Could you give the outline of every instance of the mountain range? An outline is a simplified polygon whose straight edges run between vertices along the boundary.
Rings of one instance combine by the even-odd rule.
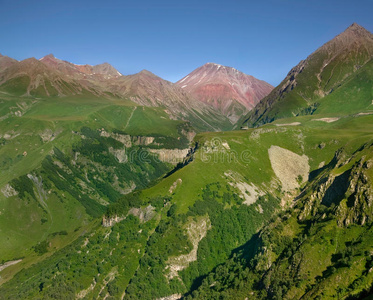
[[[38,60],[31,58],[19,62],[6,56],[1,56],[0,65],[0,90],[8,91],[12,93],[16,92],[19,96],[60,97],[84,94],[100,97],[107,97],[126,98],[140,105],[156,107],[160,106],[167,107],[167,113],[173,118],[188,120],[199,120],[193,123],[198,129],[217,130],[226,129],[233,126],[241,115],[252,109],[259,100],[270,92],[273,87],[267,83],[228,67],[215,64],[207,64],[196,70],[186,77],[188,87],[180,84],[185,78],[174,84],[159,77],[146,70],[133,75],[124,76],[108,63],[93,66],[89,65],[78,65],[56,58],[51,53]]]
[[[370,299],[373,289],[373,69],[372,34],[357,24],[353,24],[342,33],[322,46],[291,70],[279,86],[274,88],[232,68],[210,63],[199,68],[175,83],[168,82],[146,70],[125,77],[108,65],[78,66],[49,55],[39,60],[31,58],[20,62],[0,55],[0,299],[264,299]]]

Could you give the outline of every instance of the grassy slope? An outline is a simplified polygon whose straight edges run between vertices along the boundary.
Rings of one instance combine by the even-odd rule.
[[[134,269],[139,265],[138,271],[126,275],[127,280],[118,275],[116,281],[117,291],[109,291],[109,287],[97,278],[97,285],[102,286],[104,294],[117,295],[126,289],[128,298],[133,298],[140,290],[144,299],[155,295],[164,296],[178,292],[185,293],[191,288],[197,288],[203,277],[228,258],[231,252],[250,238],[261,225],[265,223],[279,204],[278,200],[261,200],[248,207],[233,195],[241,194],[238,190],[228,185],[225,173],[229,170],[235,174],[237,179],[254,184],[258,188],[271,194],[274,199],[286,196],[278,189],[268,157],[268,148],[273,144],[290,150],[300,155],[305,154],[310,158],[311,170],[316,170],[321,162],[329,162],[333,157],[336,150],[343,146],[349,154],[359,145],[372,138],[373,115],[354,117],[347,117],[333,123],[312,121],[312,115],[286,120],[286,122],[300,121],[302,125],[278,127],[272,124],[253,130],[219,133],[206,133],[195,137],[200,146],[193,162],[152,187],[142,191],[140,198],[144,208],[149,202],[157,207],[157,215],[147,226],[147,242],[141,242],[137,247],[144,256],[122,253],[120,262],[113,258],[107,266],[104,274],[109,274],[113,267],[135,260]],[[198,260],[180,273],[183,284],[174,279],[169,283],[165,279],[167,259],[175,249],[175,245],[183,245],[186,241],[184,228],[189,223],[192,216],[205,216],[206,212],[212,223],[212,228],[200,243],[200,249],[197,254]],[[121,244],[114,241],[112,245],[104,243],[89,255],[85,255],[87,259],[100,261],[106,253],[103,249],[119,249]],[[6,292],[13,291],[12,286],[29,274],[35,274],[40,266],[38,265],[4,286]],[[52,260],[44,261],[51,273],[56,262],[66,258],[66,254],[57,253]],[[305,229],[291,220],[286,230],[293,236]],[[159,206],[158,201],[170,198],[171,203],[176,205],[176,213],[170,216],[167,212],[171,205]],[[241,227],[248,221],[236,223],[239,218],[245,215],[254,223],[251,228]],[[79,283],[74,292],[87,288],[91,282],[74,278]],[[27,294],[36,296],[35,289],[25,284],[21,290]],[[86,278],[97,276],[97,271],[82,268],[82,272],[87,272]],[[191,248],[190,244],[185,244],[178,254],[187,254]],[[266,209],[264,216],[259,213],[257,203]],[[51,292],[54,288],[47,279],[48,287],[43,293]],[[69,264],[74,265],[75,258],[80,261],[82,257],[78,256],[73,259],[68,258]],[[35,276],[34,284],[40,284],[44,279]],[[230,195],[226,203],[223,196],[224,192]],[[154,268],[150,274],[147,270],[150,263]],[[176,182],[176,187],[170,194],[169,189]],[[142,227],[134,225],[132,230],[137,231]],[[71,280],[60,278],[65,285]],[[232,228],[224,227],[230,224],[237,224]],[[125,233],[122,229],[118,229],[120,236]],[[102,228],[94,234],[100,236]],[[180,232],[174,232],[175,228],[179,228]],[[219,210],[220,205],[226,209]],[[224,244],[223,240],[232,242]],[[225,148],[228,143],[230,149]],[[97,294],[93,292],[90,297]]]
[[[334,165],[322,170],[314,180],[320,182],[307,184],[294,209],[285,211],[275,218],[256,236],[250,240],[229,260],[218,268],[206,278],[199,289],[192,294],[190,298],[214,299],[219,296],[228,299],[241,299],[249,295],[258,299],[314,299],[318,297],[324,299],[354,297],[372,288],[373,278],[369,270],[372,266],[372,216],[369,210],[361,210],[350,205],[349,210],[356,210],[356,215],[368,215],[364,224],[349,221],[349,226],[341,225],[341,209],[337,207],[347,201],[342,199],[336,200],[336,195],[332,196],[336,204],[330,205],[318,198],[314,203],[309,194],[323,190],[320,185],[326,182],[319,176],[330,174],[338,176],[357,167],[360,160],[367,161],[372,160],[372,147],[360,147],[366,143],[371,144],[373,139],[373,116],[347,118],[332,124],[323,125],[325,130],[323,139],[326,143],[325,135],[330,132],[329,139],[342,141],[344,154],[341,158],[342,165]],[[366,170],[365,184],[371,187],[372,181],[372,168]],[[337,194],[345,188],[344,184],[338,182],[336,188]],[[316,150],[320,153],[329,146],[327,142],[325,148]],[[317,122],[309,122],[310,126]],[[319,137],[316,133],[312,138]],[[351,196],[346,193],[345,197]]]
[[[82,141],[79,134],[73,134],[80,132],[84,126],[96,130],[103,127],[109,132],[116,130],[122,130],[131,135],[147,135],[164,136],[164,132],[176,140],[180,137],[180,129],[186,122],[169,120],[165,113],[157,109],[137,107],[138,115],[134,114],[129,121],[131,114],[136,106],[131,101],[101,99],[94,97],[74,97],[42,99],[38,98],[20,98],[1,93],[0,140],[0,186],[2,190],[7,183],[26,174],[36,174],[40,177],[46,169],[41,166],[49,154],[56,160],[52,153],[57,148],[69,156],[74,145],[78,145]],[[42,241],[46,239],[52,243],[50,249],[54,251],[77,237],[77,232],[84,230],[92,219],[86,212],[79,199],[67,192],[56,189],[47,179],[43,178],[44,189],[48,186],[56,191],[48,194],[44,200],[45,204],[39,199],[37,191],[34,186],[35,198],[27,192],[24,197],[15,196],[7,197],[0,193],[0,254],[1,260],[7,261],[20,257],[26,257],[24,263],[10,267],[3,272],[15,273],[11,270],[20,269],[31,262],[39,260],[32,248],[38,241]],[[157,168],[147,168],[142,161],[133,163],[131,169],[138,163],[141,169],[134,170],[138,172],[156,174]],[[41,135],[48,130],[54,134],[53,140],[42,140]],[[187,141],[180,140],[177,147],[187,147]],[[95,192],[98,198],[108,199],[109,195],[99,194]],[[172,167],[163,165],[160,170],[164,173]],[[141,180],[144,186],[152,176],[137,180]],[[66,231],[69,235],[50,235],[62,231]],[[126,178],[134,171],[129,170]],[[90,187],[98,191],[98,187]],[[60,168],[54,167],[56,172]],[[1,278],[8,278],[6,274]],[[90,168],[88,172],[95,171]]]

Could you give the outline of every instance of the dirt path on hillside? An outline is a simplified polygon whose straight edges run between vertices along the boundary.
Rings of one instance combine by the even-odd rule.
[[[1,265],[0,266],[0,272],[6,268],[12,265],[14,265],[22,261],[22,259],[18,259],[20,260],[9,261]]]
[[[129,124],[130,120],[132,119],[133,115],[137,108],[137,106],[135,106],[129,117],[125,126],[124,129],[125,130]]]

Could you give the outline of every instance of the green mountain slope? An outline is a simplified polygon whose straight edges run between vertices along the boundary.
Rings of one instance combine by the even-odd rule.
[[[4,298],[52,298],[56,295],[75,296],[90,298],[110,296],[127,299],[151,299],[188,294],[199,299],[210,296],[225,295],[239,298],[252,293],[258,297],[274,297],[279,294],[279,285],[283,296],[296,297],[310,291],[309,287],[318,288],[316,277],[321,276],[331,263],[330,255],[342,253],[346,243],[371,227],[371,212],[367,209],[364,224],[359,210],[369,204],[369,194],[362,193],[372,188],[370,177],[361,186],[348,186],[357,178],[371,175],[371,169],[363,166],[371,160],[371,144],[358,148],[372,140],[372,115],[342,118],[334,123],[319,122],[303,119],[300,126],[281,126],[271,125],[245,131],[201,134],[195,140],[197,149],[192,162],[148,189],[122,197],[109,206],[101,225],[96,223],[93,229],[62,250],[47,258],[52,249],[47,247],[44,261],[20,272],[0,289]],[[285,290],[284,285],[292,286],[290,279],[298,269],[289,269],[287,263],[294,260],[283,260],[284,255],[299,257],[299,243],[304,246],[305,260],[299,274],[299,289]],[[356,256],[359,266],[354,274],[363,272],[365,261]],[[335,241],[321,244],[317,241],[316,233],[326,241],[332,234]],[[367,235],[362,241],[362,251],[369,249],[370,240]],[[357,294],[370,284],[369,278],[354,290]],[[3,276],[11,272],[15,265],[3,270]],[[352,200],[344,201],[345,197],[358,201],[351,206]],[[281,272],[272,276],[264,277],[270,272]],[[316,269],[314,260],[323,262]],[[336,275],[339,258],[335,258]],[[337,231],[340,236],[336,242],[334,235]],[[319,251],[313,250],[314,245],[321,247]],[[307,233],[307,244],[303,239]]]
[[[276,119],[290,117],[298,115],[334,113],[345,114],[361,112],[371,109],[370,105],[372,99],[371,80],[373,49],[373,35],[357,24],[353,24],[342,33],[318,49],[307,58],[291,70],[284,80],[247,115],[243,124],[250,126],[258,126],[265,123],[271,122]]]
[[[173,168],[175,164],[182,160],[188,151],[190,140],[195,134],[189,123],[170,119],[162,109],[137,106],[131,101],[102,99],[95,97],[79,97],[38,99],[32,98],[22,98],[1,94],[0,142],[0,223],[1,261],[9,261],[22,257],[25,265],[40,259],[35,248],[39,243],[49,242],[52,252],[71,242],[96,218],[101,216],[106,210],[107,205],[135,189],[142,189],[158,178],[163,176]],[[164,156],[166,152],[171,158]]]
[[[366,143],[350,143],[338,150],[328,164],[310,173],[310,180],[294,200],[292,207],[271,220],[261,231],[235,252],[227,262],[216,268],[203,282],[199,289],[193,292],[188,298],[216,299],[217,296],[227,299],[241,299],[249,295],[256,299],[365,299],[373,290],[372,261],[372,230],[373,212],[371,207],[373,198],[372,189],[373,162],[372,157],[372,139]]]

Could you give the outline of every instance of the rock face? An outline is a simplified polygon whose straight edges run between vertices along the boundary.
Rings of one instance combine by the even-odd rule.
[[[152,153],[157,154],[160,161],[168,163],[175,165],[183,161],[189,152],[189,151],[188,147],[187,149],[148,149],[148,151]]]
[[[229,117],[232,122],[237,121],[240,116],[240,113],[251,110],[261,99],[269,94],[274,87],[264,81],[259,80],[252,76],[243,73],[233,68],[213,63],[207,63],[177,82],[176,84],[186,91],[192,94],[195,98],[220,110],[225,115]]]
[[[348,226],[352,224],[364,225],[373,221],[373,193],[371,173],[373,166],[373,160],[371,156],[373,145],[366,145],[351,156],[347,155],[342,149],[337,151],[332,161],[327,165],[321,168],[313,184],[310,188],[313,192],[306,199],[304,208],[298,219],[302,220],[315,213],[321,204],[328,207],[336,206],[335,213],[337,220],[338,226]],[[346,168],[351,162],[355,162],[342,173],[340,171],[342,167]]]
[[[267,97],[263,98],[253,110],[249,112],[244,123],[253,126],[258,126],[272,121],[279,118],[288,117],[303,113],[310,114],[317,108],[316,101],[321,98],[329,94],[339,87],[344,80],[370,61],[373,57],[373,34],[357,24],[355,22],[343,32],[322,46],[293,68],[290,71],[285,78]]]

